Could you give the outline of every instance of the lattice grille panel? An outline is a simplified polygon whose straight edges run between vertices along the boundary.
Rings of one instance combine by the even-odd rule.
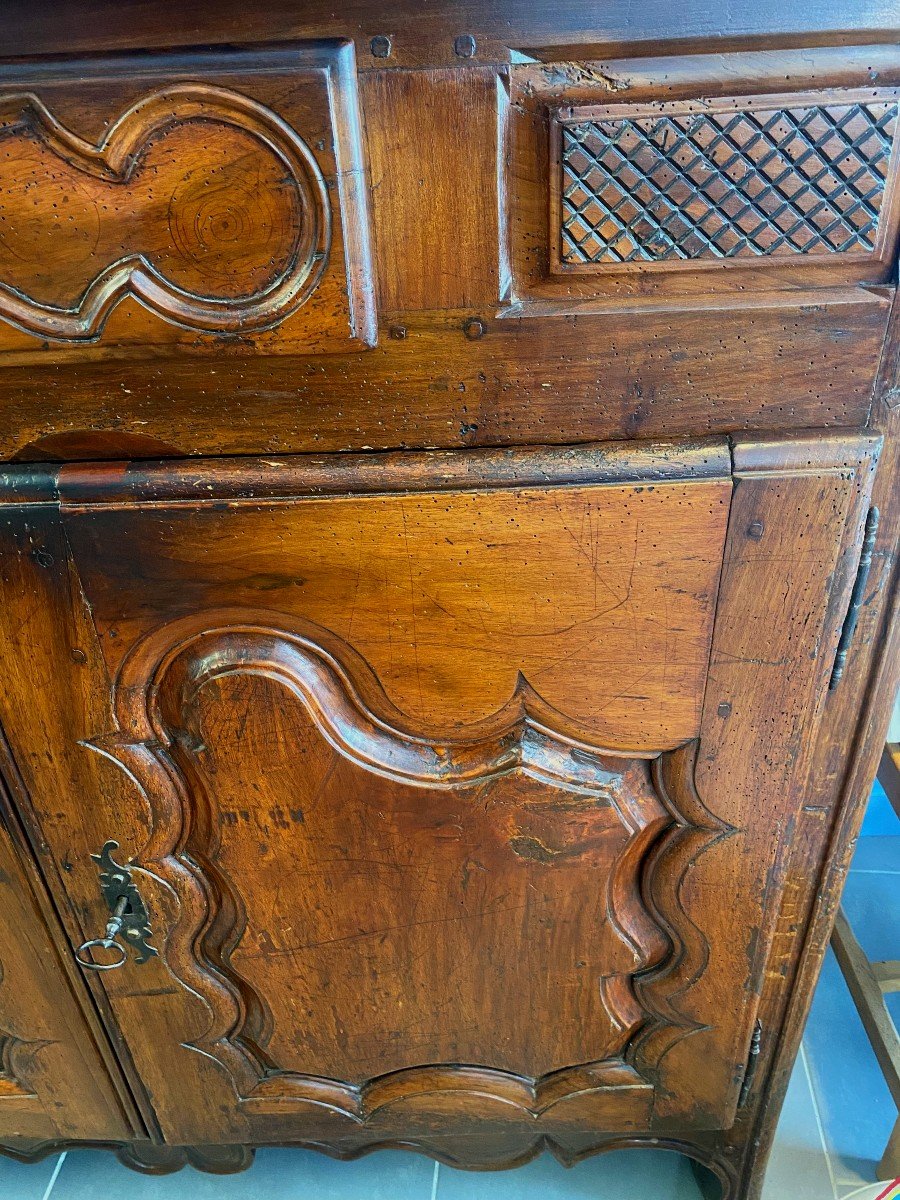
[[[562,124],[562,181],[561,256],[563,263],[574,265],[801,254],[810,255],[872,251],[875,245],[897,120],[897,101],[719,112],[673,112]]]

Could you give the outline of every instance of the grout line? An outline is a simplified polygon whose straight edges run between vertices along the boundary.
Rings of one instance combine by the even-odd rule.
[[[49,1200],[56,1182],[67,1156],[67,1151],[63,1151],[59,1157],[47,1186],[42,1196],[42,1200]]]
[[[438,1188],[439,1173],[440,1165],[439,1161],[435,1161],[432,1181],[431,1200],[436,1200]]]
[[[840,1200],[851,1200],[851,1198],[858,1196],[865,1192],[871,1192],[882,1185],[876,1181],[855,1188],[842,1196]],[[876,1192],[876,1196],[880,1193]]]
[[[835,1176],[830,1154],[828,1148],[823,1124],[804,1042],[801,1040],[800,1055],[803,1066],[818,1132],[834,1199],[839,1200]]]

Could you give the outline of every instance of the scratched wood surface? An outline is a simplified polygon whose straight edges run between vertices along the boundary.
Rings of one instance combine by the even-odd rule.
[[[835,144],[859,145],[848,172],[878,207],[878,254],[823,252],[726,258],[673,271],[658,263],[561,276],[552,269],[560,188],[552,167],[552,135],[566,106],[657,104],[739,107],[793,95],[826,107],[835,89],[890,105],[900,83],[896,48],[865,36],[860,46],[722,46],[723,54],[668,53],[658,40],[640,44],[640,55],[570,60],[563,45],[534,65],[481,56],[422,71],[395,70],[398,62],[318,40],[287,49],[95,58],[61,64],[6,63],[0,78],[0,113],[7,184],[0,193],[0,314],[0,453],[36,460],[507,445],[806,427],[854,427],[865,424],[891,300],[887,292],[899,225],[896,153],[889,150],[888,124],[871,144],[852,123]],[[805,178],[802,162],[766,210],[770,241],[825,203]],[[738,201],[711,192],[704,211],[712,232]],[[836,218],[857,203],[856,192],[831,182]],[[833,146],[816,124],[823,163]]]
[[[116,637],[108,643],[112,671],[124,649],[161,619],[229,606],[301,617],[345,641],[362,656],[408,727],[446,735],[473,723],[489,723],[524,694],[603,747],[650,752],[675,746],[697,733],[731,485],[727,475],[719,480],[542,492],[538,489],[302,501],[292,506],[242,507],[227,514],[187,511],[93,513],[66,523],[100,635],[115,627]]]
[[[82,667],[77,719],[57,688],[40,716],[50,760],[7,704],[3,716],[33,797],[88,786],[98,802],[88,811],[33,810],[56,859],[79,829],[66,884],[80,928],[99,920],[90,847],[102,844],[114,819],[122,851],[138,863],[163,953],[136,974],[107,976],[104,996],[154,1097],[153,1113],[170,1142],[248,1142],[323,1138],[342,1151],[417,1133],[434,1153],[457,1152],[477,1121],[488,1157],[530,1153],[537,1134],[572,1154],[590,1125],[613,1134],[644,1127],[679,1138],[731,1121],[755,1016],[777,885],[770,876],[773,840],[798,807],[795,741],[813,735],[878,441],[838,436],[805,442],[748,442],[737,450],[738,509],[730,458],[721,443],[536,453],[408,456],[231,465],[8,468],[3,479],[9,557],[23,574],[14,589],[61,605],[27,671],[54,674],[59,653]],[[754,664],[792,671],[791,711],[775,713],[766,687],[752,705],[725,682]],[[208,1065],[216,1062],[240,1098],[226,1105]],[[209,1100],[186,1113],[181,1095],[189,1077]],[[783,800],[783,816],[756,803],[770,785]],[[728,599],[713,626],[722,563]],[[727,931],[758,928],[752,951]],[[709,907],[727,882],[731,903]],[[554,1007],[553,1037],[539,1022]],[[8,612],[9,643],[22,649]]]
[[[565,1161],[625,1144],[669,1145],[710,1171],[726,1200],[754,1200],[896,684],[897,437],[900,37],[892,7],[815,1],[799,13],[759,0],[730,17],[692,5],[584,3],[390,3],[139,6],[65,0],[48,13],[9,3],[0,36],[0,698],[10,879],[0,914],[42,948],[39,969],[0,945],[0,1150],[27,1158],[88,1139],[142,1169],[240,1170],[262,1143],[315,1144],[343,1156],[398,1142],[463,1166],[512,1166],[546,1147]],[[73,951],[109,919],[90,855],[114,838],[147,903],[158,958],[81,980]],[[829,687],[872,504],[882,511],[869,577],[840,685]]]

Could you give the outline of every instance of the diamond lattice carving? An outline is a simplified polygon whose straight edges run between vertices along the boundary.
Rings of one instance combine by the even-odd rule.
[[[801,254],[812,255],[874,250],[897,122],[897,102],[885,102],[717,112],[667,112],[562,123],[561,259],[564,264],[577,265]]]

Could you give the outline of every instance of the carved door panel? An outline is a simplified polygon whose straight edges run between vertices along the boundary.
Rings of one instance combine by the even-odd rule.
[[[4,792],[0,797],[0,1144],[14,1152],[34,1153],[41,1143],[80,1138],[126,1140],[134,1137],[94,1034],[78,1001],[66,972],[66,948],[61,948],[45,921],[37,890],[41,886],[20,857]]]
[[[525,1149],[541,1136],[574,1146],[578,1131],[727,1127],[738,1104],[779,887],[779,847],[807,793],[804,753],[822,706],[853,573],[877,445],[867,436],[805,440],[690,444],[14,469],[4,511],[3,714],[42,836],[65,875],[79,933],[90,937],[107,919],[90,854],[114,838],[146,902],[158,957],[103,974],[102,985],[167,1138],[183,1142],[308,1140],[350,1148],[401,1137],[452,1153],[455,1138],[492,1130]]]

